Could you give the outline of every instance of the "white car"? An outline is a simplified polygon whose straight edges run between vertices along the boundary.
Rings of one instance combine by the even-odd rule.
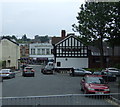
[[[69,74],[72,76],[83,76],[87,74],[92,74],[92,72],[86,70],[81,68],[76,68],[73,70],[74,71]]]
[[[111,68],[113,67],[109,68],[106,68],[105,71],[107,71],[117,76],[120,76],[120,70],[116,68]]]
[[[0,72],[0,77],[3,78],[15,78],[15,73],[10,69],[1,69]]]

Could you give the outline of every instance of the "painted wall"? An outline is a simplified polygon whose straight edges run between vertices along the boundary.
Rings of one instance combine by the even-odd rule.
[[[55,68],[73,68],[71,67],[78,68],[88,68],[88,58],[56,58]],[[61,67],[57,67],[57,62],[61,62]]]
[[[11,67],[16,66],[14,67],[18,68],[18,59],[20,59],[20,47],[14,43],[6,39],[3,39],[2,42],[2,61],[6,61],[6,67]],[[11,62],[8,61],[9,59],[10,61]]]
[[[2,42],[0,40],[0,61],[2,61]]]
[[[33,43],[29,45],[29,54],[30,52],[29,57],[37,58],[41,57],[50,58],[52,58],[53,60],[54,56],[51,52],[51,49],[53,49],[53,47],[51,43]],[[31,49],[35,49],[35,54],[32,54]],[[46,50],[49,49],[49,54],[47,54]],[[43,55],[42,50],[43,48],[45,53]],[[39,54],[38,49],[40,49],[40,53]]]

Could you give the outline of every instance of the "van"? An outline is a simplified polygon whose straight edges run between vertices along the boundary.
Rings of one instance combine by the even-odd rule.
[[[48,64],[46,66],[52,69],[54,68],[54,62],[48,62]]]

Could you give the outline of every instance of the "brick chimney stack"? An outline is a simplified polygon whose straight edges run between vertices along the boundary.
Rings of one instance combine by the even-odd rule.
[[[66,32],[67,31],[63,30],[61,32],[61,37],[65,37],[66,36]]]

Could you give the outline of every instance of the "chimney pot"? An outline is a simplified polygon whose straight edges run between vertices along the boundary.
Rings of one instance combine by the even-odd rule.
[[[66,36],[66,32],[67,31],[63,30],[61,32],[61,37],[65,37]]]

